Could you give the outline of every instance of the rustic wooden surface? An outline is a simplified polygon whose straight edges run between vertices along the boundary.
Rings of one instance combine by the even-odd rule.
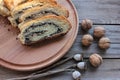
[[[68,52],[62,59],[64,59],[73,55],[77,53],[84,53],[84,60],[88,60],[89,55],[95,52],[101,54],[104,59],[104,61],[102,65],[97,69],[93,68],[90,64],[88,69],[84,74],[83,72],[82,79],[80,80],[119,80],[120,78],[120,41],[120,4],[120,0],[72,0],[76,7],[79,15],[80,23],[82,19],[89,18],[93,20],[94,22],[94,27],[99,26],[104,26],[106,30],[106,36],[108,36],[111,40],[111,47],[106,51],[104,51],[98,48],[97,43],[97,41],[93,42],[93,43],[89,48],[85,48],[81,47],[81,43],[80,41],[83,34],[86,34],[80,29],[79,28],[79,32],[76,40],[72,47]],[[33,72],[20,72],[14,71],[1,67],[0,68],[0,80],[3,80],[14,77],[18,77],[28,75]],[[71,76],[71,72],[64,72],[66,73],[62,73],[46,77],[47,78],[41,78],[37,80],[73,80]],[[56,68],[62,68],[66,66],[73,65],[71,64],[75,63],[74,61],[70,61],[64,64]],[[91,34],[93,33],[93,29],[88,32]]]

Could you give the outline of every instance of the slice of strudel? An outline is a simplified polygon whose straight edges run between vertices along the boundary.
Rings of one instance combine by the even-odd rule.
[[[36,7],[29,10],[26,10],[25,13],[20,16],[20,20],[22,21],[26,21],[35,19],[39,17],[39,18],[46,15],[53,14],[59,16],[63,16],[68,17],[69,15],[69,14],[68,10],[61,6],[57,4],[47,4],[41,7]]]
[[[42,17],[28,22],[21,27],[20,28],[21,32],[18,37],[20,39],[21,43],[27,45],[31,45],[31,44],[39,42],[44,40],[53,38],[64,35],[71,29],[71,25],[69,21],[64,17],[62,16],[48,15],[43,17]]]

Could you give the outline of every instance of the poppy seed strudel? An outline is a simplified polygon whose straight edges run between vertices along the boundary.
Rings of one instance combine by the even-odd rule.
[[[11,21],[10,21],[13,26],[16,27],[19,23],[19,18],[24,12],[25,11],[34,7],[41,6],[46,5],[44,4],[52,3],[56,4],[54,1],[50,0],[36,0],[28,2],[27,2],[17,6],[11,11],[11,14],[12,18],[11,16],[9,20],[13,20]],[[51,3],[51,1],[52,1],[52,2]]]
[[[64,17],[63,16],[47,15],[48,16],[41,17],[41,18],[30,21],[25,24],[20,28],[21,32],[18,37],[20,40],[22,44],[28,45],[39,42],[40,41],[46,40],[47,39],[54,38],[59,36],[64,35],[71,29],[71,25],[69,21]]]

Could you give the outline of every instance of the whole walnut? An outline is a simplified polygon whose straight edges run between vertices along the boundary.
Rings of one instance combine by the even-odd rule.
[[[89,34],[87,34],[83,36],[81,42],[82,40],[82,45],[85,46],[90,46],[92,44],[93,40],[93,37]]]
[[[101,65],[103,61],[103,60],[101,56],[95,53],[93,54],[89,57],[89,60],[91,64],[93,67],[97,67]]]
[[[100,38],[104,36],[106,31],[105,31],[104,27],[103,27],[97,26],[99,27],[95,27],[94,30],[94,34],[93,34],[95,38]]]
[[[102,37],[99,41],[99,44],[98,44],[101,49],[108,49],[110,46],[110,39],[106,37]]]
[[[93,22],[89,19],[86,19],[82,20],[81,24],[81,28],[85,31],[87,31],[92,28],[93,24]]]

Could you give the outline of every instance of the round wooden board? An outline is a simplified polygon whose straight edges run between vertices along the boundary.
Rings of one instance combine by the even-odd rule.
[[[7,20],[7,19],[4,18],[0,16],[0,49],[0,65],[5,66],[3,67],[9,68],[14,70],[23,71],[29,71],[43,68],[50,65],[59,59],[63,56],[64,56],[67,51],[69,50],[73,43],[77,35],[78,29],[78,23],[79,25],[78,16],[76,10],[71,1],[72,0],[57,0],[58,4],[60,4],[67,8],[69,10],[70,16],[69,18],[68,18],[72,25],[72,28],[67,35],[64,36],[56,39],[52,39],[48,41],[45,41],[36,45],[32,46],[25,46],[20,43],[16,38],[18,34],[19,33],[17,29],[13,28]]]

